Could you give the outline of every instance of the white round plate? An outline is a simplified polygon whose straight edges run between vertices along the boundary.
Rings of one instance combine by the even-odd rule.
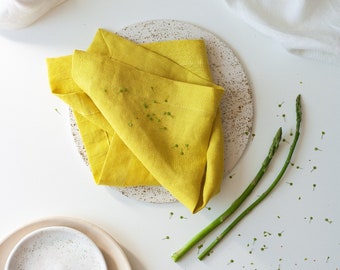
[[[39,220],[29,224],[15,231],[0,243],[0,269],[5,269],[6,261],[10,260],[14,260],[14,251],[19,244],[25,237],[38,230],[42,229],[44,230],[50,227],[67,227],[71,230],[72,229],[76,230],[84,235],[89,239],[87,241],[93,241],[94,245],[99,249],[106,262],[107,269],[123,270],[131,270],[131,267],[124,252],[116,241],[107,233],[95,225],[79,219],[64,217],[53,217],[50,218]],[[50,269],[70,269],[68,268],[51,268]],[[100,260],[100,254],[96,260]],[[18,268],[21,269],[31,269],[29,268]],[[17,268],[9,268],[9,270],[15,269]],[[37,267],[36,269],[45,269]],[[106,268],[96,268],[99,269],[106,269]],[[73,250],[71,254],[75,254]],[[28,242],[32,243],[31,240]],[[39,241],[40,246],[41,241]]]
[[[252,128],[253,118],[253,97],[251,88],[246,75],[238,58],[226,43],[211,32],[189,23],[175,20],[152,20],[131,25],[119,31],[118,34],[129,39],[139,43],[155,42],[160,41],[186,39],[203,39],[206,44],[208,57],[213,78],[215,83],[225,88],[225,93],[221,101],[222,124],[224,133],[224,146],[225,160],[224,173],[226,177],[236,164],[244,152],[249,141]],[[110,187],[110,190],[117,190],[125,196],[138,200],[155,203],[162,203],[175,202],[176,200],[169,192],[162,187],[156,186],[138,186],[136,187]],[[71,113],[71,125],[76,144],[81,155],[87,163],[86,152],[80,138],[79,132]]]
[[[106,270],[107,268],[103,255],[95,243],[84,234],[77,230],[63,226],[50,226],[52,227],[41,228],[30,233],[23,238],[19,242],[12,251],[7,261],[5,270],[14,270],[59,269],[86,270]]]

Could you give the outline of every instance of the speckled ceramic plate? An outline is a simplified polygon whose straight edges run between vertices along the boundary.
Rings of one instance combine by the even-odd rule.
[[[105,260],[101,252],[94,242],[84,234],[77,230],[64,226],[53,226],[39,229],[30,233],[20,240],[12,251],[6,263],[5,270],[19,270],[23,269],[27,270],[46,269],[57,269],[102,270],[107,270]]]
[[[5,269],[6,263],[13,254],[13,251],[20,241],[37,230],[58,226],[71,228],[80,232],[93,241],[103,255],[107,268],[107,269],[126,270],[131,270],[131,267],[127,258],[123,250],[111,235],[97,226],[84,220],[68,217],[48,217],[25,225],[12,233],[0,242],[0,269]],[[42,268],[34,268],[37,269],[44,269]]]
[[[225,146],[224,145],[225,157],[225,176],[229,173],[239,160],[247,146],[252,128],[253,116],[253,100],[252,91],[247,77],[241,63],[228,44],[212,33],[195,25],[186,22],[171,20],[153,20],[130,25],[117,33],[138,43],[143,43],[170,40],[187,39],[201,39],[205,40],[211,70],[215,83],[224,87],[225,93],[221,102],[222,124],[223,125]],[[161,187],[147,186],[140,186],[136,187],[110,187],[110,189],[117,190],[125,196],[146,202],[161,203],[175,202],[176,200],[168,191]],[[72,130],[79,152],[87,163],[85,150],[82,144],[76,124],[71,113],[71,122]]]

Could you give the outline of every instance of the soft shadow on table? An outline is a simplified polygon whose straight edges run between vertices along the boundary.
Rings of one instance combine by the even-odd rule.
[[[124,247],[123,249],[129,261],[132,270],[147,270],[142,264],[140,260],[132,253],[126,249]],[[112,269],[107,269],[110,270]]]

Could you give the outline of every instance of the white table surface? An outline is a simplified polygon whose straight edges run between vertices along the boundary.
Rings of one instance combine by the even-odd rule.
[[[0,31],[0,127],[0,166],[1,170],[0,203],[0,239],[4,238],[23,225],[45,217],[62,216],[81,218],[96,224],[112,235],[125,251],[133,269],[140,270],[181,269],[191,270],[208,269],[300,269],[311,269],[333,270],[340,269],[340,157],[340,68],[335,66],[295,56],[288,53],[277,43],[255,31],[232,14],[222,0],[207,1],[201,0],[144,1],[124,0],[105,1],[69,0],[28,28],[17,31]],[[104,187],[96,186],[88,169],[77,152],[70,130],[67,106],[49,91],[45,58],[70,54],[75,49],[86,49],[98,28],[117,31],[128,25],[151,19],[174,19],[192,23],[211,31],[226,41],[238,56],[246,71],[253,90],[255,107],[254,130],[255,136],[229,178],[224,181],[221,193],[209,202],[209,207],[194,215],[178,203],[166,204],[148,204],[125,198],[119,194],[113,195]],[[196,248],[178,263],[172,261],[171,254],[176,250],[196,232],[222,212],[240,193],[254,176],[267,152],[268,147],[277,128],[282,125],[285,138],[290,141],[289,132],[295,128],[294,102],[298,92],[303,96],[303,121],[300,141],[293,158],[295,166],[291,166],[273,193],[226,237],[211,256],[201,262],[196,258],[197,252]],[[283,142],[280,150],[262,183],[247,201],[246,206],[269,185],[283,163],[288,147]],[[227,223],[216,231],[221,231]],[[213,234],[206,241],[213,239]]]

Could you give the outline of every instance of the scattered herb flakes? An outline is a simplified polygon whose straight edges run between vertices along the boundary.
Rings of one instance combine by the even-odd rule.
[[[200,251],[203,247],[203,244],[199,244],[201,245],[198,245],[197,249],[197,253],[198,255]]]
[[[326,261],[324,262],[328,263],[330,259],[330,256],[327,256]]]
[[[173,114],[171,112],[167,111],[168,112],[163,112],[163,115],[166,116],[173,118],[174,118]]]
[[[311,170],[310,172],[312,172],[316,170],[317,168],[318,167],[314,165]]]
[[[330,224],[332,224],[333,221],[328,218],[325,218],[324,221]]]
[[[59,108],[54,108],[55,113],[56,111],[60,116],[61,114],[58,109]]]
[[[320,148],[316,147],[314,147],[314,151],[322,151]]]
[[[188,218],[181,215],[180,218],[181,219],[186,219]]]
[[[313,187],[313,191],[315,191],[316,185],[314,182]]]
[[[283,138],[282,141],[282,142],[290,144],[288,143],[290,143],[287,139]]]
[[[267,237],[272,235],[270,232],[266,231],[264,231],[263,234],[264,237]]]
[[[278,104],[278,107],[281,108],[283,106],[284,102],[280,102],[282,103]]]
[[[284,231],[282,231],[277,234],[279,237],[282,237]]]
[[[286,114],[283,114],[281,115],[284,120],[285,123],[286,121]]]
[[[120,88],[119,93],[124,93],[128,91],[129,90],[125,87],[121,87],[123,88]],[[104,89],[104,91],[105,91],[105,90]]]
[[[286,182],[288,185],[293,186],[293,182]]]
[[[227,264],[229,265],[235,262],[234,259],[230,259],[229,263]]]
[[[325,135],[326,134],[325,131],[321,131],[321,138],[322,140]]]
[[[235,176],[235,173],[233,173],[228,176],[230,180],[231,179]]]
[[[162,240],[169,240],[171,238],[169,236],[165,236]]]
[[[308,221],[310,224],[313,220],[314,219],[313,216],[308,217],[310,218],[304,217],[305,220],[309,220]]]
[[[173,148],[178,149],[180,155],[184,155],[186,153],[185,150],[188,151],[189,149],[189,144],[179,145],[180,144],[175,144],[174,143]]]
[[[173,216],[175,214],[172,212],[170,212],[169,217],[170,220]]]
[[[211,209],[211,207],[206,206],[205,208],[210,211]]]
[[[268,245],[267,247],[264,243],[263,246],[259,249],[262,251],[266,251],[264,250],[268,249]]]

